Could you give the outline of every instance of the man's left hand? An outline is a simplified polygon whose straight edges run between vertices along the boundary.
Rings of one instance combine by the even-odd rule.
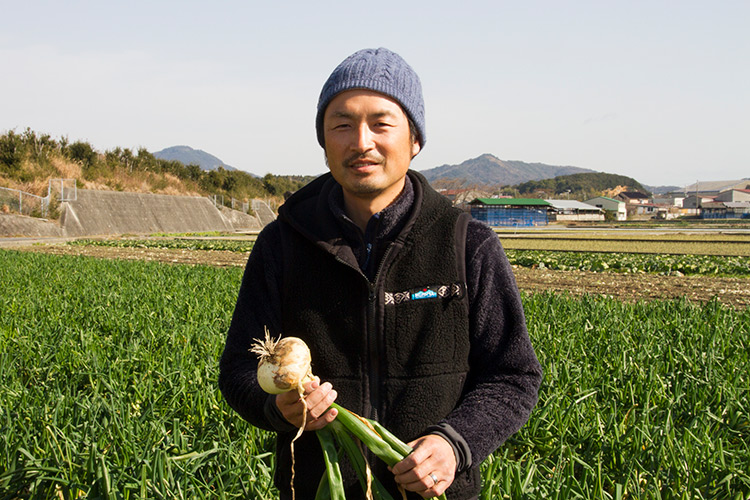
[[[441,495],[452,483],[455,477],[457,463],[453,449],[450,443],[440,436],[431,434],[422,437],[408,444],[413,448],[413,452],[390,469],[395,474],[395,481],[409,491],[413,491],[425,498],[431,498]]]

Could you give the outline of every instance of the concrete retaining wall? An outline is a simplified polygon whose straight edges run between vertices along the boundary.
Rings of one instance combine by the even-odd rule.
[[[225,207],[221,207],[220,212],[227,222],[233,227],[235,231],[259,231],[263,226],[257,217],[246,213]]]
[[[65,202],[61,223],[67,236],[115,235],[114,234],[166,232],[170,233],[208,231],[233,231],[234,229],[221,215],[219,211],[207,198],[201,197],[175,196],[137,193],[116,192],[78,189],[77,194],[77,201]]]
[[[63,230],[58,223],[51,221],[23,215],[11,214],[0,214],[0,236],[13,237],[40,237],[44,238],[57,237],[63,237]]]
[[[263,227],[257,217],[226,208],[217,209],[209,199],[204,197],[179,196],[77,189],[77,201],[63,202],[60,207],[61,215],[59,224],[18,215],[0,214],[0,236],[80,237],[131,234],[173,233],[217,231],[257,230]]]

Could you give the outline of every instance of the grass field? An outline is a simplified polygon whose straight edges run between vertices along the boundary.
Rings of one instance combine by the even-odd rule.
[[[218,362],[242,274],[242,268],[215,268],[0,251],[0,500],[20,498],[273,498],[273,436],[247,425],[226,406],[216,386]],[[602,297],[573,298],[549,293],[523,296],[531,337],[546,373],[538,404],[528,424],[483,465],[483,499],[600,498],[720,498],[743,499],[750,497],[750,348],[750,310],[733,310],[714,302],[699,307],[684,301],[659,301],[630,304]]]

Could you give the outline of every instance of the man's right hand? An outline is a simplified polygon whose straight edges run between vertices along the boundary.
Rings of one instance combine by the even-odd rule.
[[[310,431],[318,430],[324,427],[335,419],[338,413],[336,409],[329,409],[331,404],[335,401],[337,394],[330,383],[326,382],[322,384],[317,377],[303,386],[305,390],[304,396],[308,407],[308,412],[305,430]],[[290,391],[276,396],[276,404],[287,421],[298,428],[302,426],[303,422],[304,405],[296,391]]]

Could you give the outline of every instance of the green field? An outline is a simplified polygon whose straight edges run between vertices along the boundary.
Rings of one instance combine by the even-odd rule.
[[[228,408],[217,388],[218,362],[243,270],[0,251],[0,500],[62,498],[273,498],[273,436],[247,425]],[[549,294],[523,295],[531,337],[546,373],[538,404],[527,425],[483,465],[483,499],[602,498],[721,498],[744,499],[750,497],[750,347],[750,310],[733,310],[714,302],[701,306],[682,301],[626,303],[603,297],[578,298]]]

